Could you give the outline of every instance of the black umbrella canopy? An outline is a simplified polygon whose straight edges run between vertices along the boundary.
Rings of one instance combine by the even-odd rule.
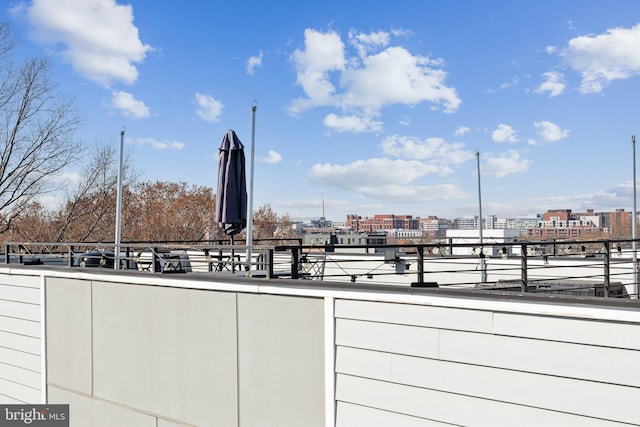
[[[247,198],[245,164],[244,147],[234,131],[230,129],[223,138],[219,148],[218,177],[216,199],[216,220],[227,235],[232,236],[241,232],[247,224]]]

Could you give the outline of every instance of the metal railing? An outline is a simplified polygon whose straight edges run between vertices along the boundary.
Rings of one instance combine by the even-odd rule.
[[[490,242],[471,244],[437,243],[385,245],[306,245],[297,239],[251,246],[251,252],[246,245],[231,245],[221,241],[121,243],[119,256],[115,257],[115,245],[111,243],[45,243],[9,242],[4,245],[4,262],[32,265],[42,264],[81,268],[96,267],[133,270],[154,273],[184,273],[243,274],[257,278],[287,278],[351,283],[356,286],[361,283],[424,287],[476,288],[488,291],[548,293],[625,298],[638,298],[638,269],[632,247],[633,240],[523,241],[512,243]]]

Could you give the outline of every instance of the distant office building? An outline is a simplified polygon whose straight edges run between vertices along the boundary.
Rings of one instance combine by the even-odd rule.
[[[353,231],[358,232],[360,231],[360,225],[362,221],[362,217],[358,215],[354,214],[348,214],[345,222],[345,226],[349,229]]]
[[[454,219],[454,229],[463,230],[471,230],[478,229],[478,216],[464,216],[466,217],[461,217]]]
[[[527,237],[531,238],[550,239],[575,239],[599,231],[600,227],[594,221],[599,222],[595,215],[586,215],[582,218],[574,213],[569,209],[548,210],[543,216],[542,220],[539,220],[536,226],[527,228]]]
[[[420,218],[419,223],[424,237],[436,239],[441,239],[446,237],[446,230],[450,228],[451,222],[443,218],[439,218],[436,216],[429,216],[425,218]]]
[[[609,235],[620,236],[629,235],[631,228],[631,213],[627,212],[623,209],[617,209],[613,212],[595,212],[592,208],[582,213],[575,213],[568,209],[560,209],[556,210],[548,210],[536,224],[527,228],[527,237],[546,239],[555,239],[559,238],[572,239],[578,238],[598,232],[602,232]]]
[[[631,236],[632,213],[620,208],[612,212],[594,212],[591,208],[584,213],[575,213],[576,218],[586,220],[590,220],[600,228],[600,230],[609,235],[616,236]]]
[[[420,218],[415,218],[410,215],[378,214],[371,218],[367,217],[363,219],[359,216],[354,214],[349,214],[345,223],[345,225],[354,231],[369,233],[382,231],[387,232],[391,230],[416,230],[420,229]]]

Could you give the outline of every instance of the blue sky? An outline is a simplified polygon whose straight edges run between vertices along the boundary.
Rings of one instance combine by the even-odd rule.
[[[218,1],[10,0],[1,12],[0,21],[10,21],[21,40],[20,55],[49,57],[60,94],[74,97],[85,122],[75,135],[87,145],[103,140],[118,145],[120,129],[126,128],[126,147],[145,180],[178,181],[215,187],[217,168],[217,147],[228,128],[237,131],[250,159],[251,105],[257,103],[254,175],[254,208],[269,203],[276,212],[294,217],[319,217],[324,204],[326,218],[342,221],[349,212],[367,216],[382,212],[451,218],[478,213],[477,149],[480,154],[483,212],[501,217],[538,214],[550,209],[596,210],[633,209],[631,136],[640,132],[640,1],[347,1]]]

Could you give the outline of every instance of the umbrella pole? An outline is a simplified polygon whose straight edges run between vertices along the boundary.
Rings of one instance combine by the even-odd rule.
[[[251,136],[251,158],[250,169],[249,192],[247,219],[247,230],[246,243],[247,247],[246,252],[246,266],[247,276],[251,278],[252,260],[253,228],[253,194],[254,172],[254,162],[255,140],[255,116],[257,107],[254,103],[252,107]]]
[[[234,238],[233,234],[230,235],[231,249],[231,272],[234,273],[235,273],[235,257],[234,242]]]

